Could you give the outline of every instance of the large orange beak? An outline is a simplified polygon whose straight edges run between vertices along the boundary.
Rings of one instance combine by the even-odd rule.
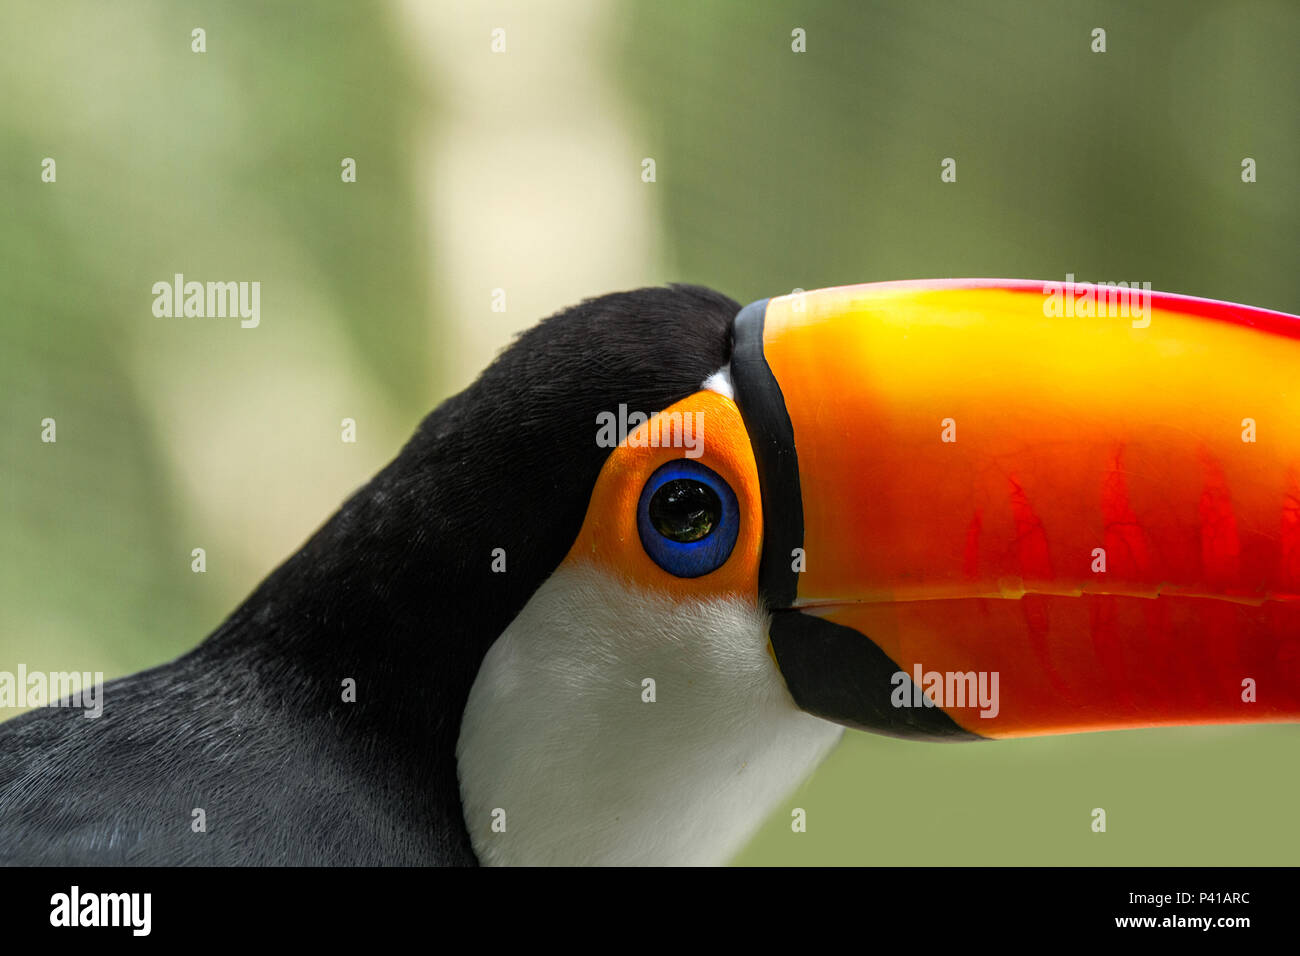
[[[1181,296],[1023,282],[958,280],[854,286],[788,296],[751,304],[736,319],[732,378],[759,465],[765,532],[759,587],[773,612],[771,643],[790,690],[801,708],[847,725],[906,737],[1002,737],[1174,724],[1294,721],[1300,719],[1300,317]]]

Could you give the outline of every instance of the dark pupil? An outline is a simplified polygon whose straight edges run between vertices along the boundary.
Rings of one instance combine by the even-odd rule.
[[[721,503],[717,494],[705,484],[687,479],[677,479],[667,482],[656,491],[649,504],[649,517],[656,530],[662,535],[674,541],[686,543],[700,540],[708,536],[716,526],[721,514]]]

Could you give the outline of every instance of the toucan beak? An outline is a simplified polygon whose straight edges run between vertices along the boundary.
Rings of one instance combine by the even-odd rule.
[[[1157,293],[1026,282],[959,280],[846,286],[750,304],[735,320],[732,378],[759,468],[765,526],[759,590],[772,612],[771,645],[791,693],[801,708],[836,722],[887,734],[939,738],[1004,737],[1158,725],[1300,721],[1300,318],[1243,306]]]

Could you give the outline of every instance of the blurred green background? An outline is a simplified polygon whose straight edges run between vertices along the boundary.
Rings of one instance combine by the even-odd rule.
[[[1276,2],[741,2],[139,2],[8,0],[0,7],[0,380],[0,669],[137,671],[190,649],[357,486],[388,460],[428,409],[466,384],[521,327],[591,294],[668,281],[699,281],[744,301],[804,288],[886,279],[963,275],[1151,282],[1153,287],[1300,312],[1300,4]],[[928,745],[853,734],[789,803],[808,810],[808,833],[793,834],[783,809],[740,856],[738,863],[1295,863],[1300,856],[1300,727],[1127,732],[967,746]],[[249,331],[230,319],[154,319],[151,286],[179,271],[193,278],[262,281],[262,326]],[[341,418],[358,421],[357,444],[339,442]],[[44,417],[58,420],[58,444],[39,442]],[[1108,833],[1090,832],[1091,808],[1107,809]],[[207,574],[190,573],[193,547],[207,549]],[[357,183],[340,182],[341,158],[357,159]],[[940,183],[942,158],[957,160],[957,183]],[[1256,159],[1258,182],[1241,182],[1242,158]],[[1106,53],[1090,52],[1093,28],[1106,29]],[[57,182],[41,182],[43,158],[57,160]],[[190,52],[193,28],[206,30],[206,53]],[[491,53],[491,30],[505,29],[506,52]],[[641,182],[644,157],[656,160],[656,183]],[[793,29],[806,30],[806,53],[791,52]],[[491,311],[496,288],[506,290],[507,311]]]

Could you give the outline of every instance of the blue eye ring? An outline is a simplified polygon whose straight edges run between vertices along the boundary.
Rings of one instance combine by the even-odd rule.
[[[727,561],[737,541],[740,523],[739,507],[735,494],[723,478],[707,467],[691,459],[682,458],[667,462],[654,471],[643,487],[638,504],[637,525],[643,548],[651,559],[665,571],[679,578],[697,578],[714,571]],[[661,530],[666,518],[676,517],[686,521],[695,518],[697,531],[703,531],[696,540],[678,540]]]

